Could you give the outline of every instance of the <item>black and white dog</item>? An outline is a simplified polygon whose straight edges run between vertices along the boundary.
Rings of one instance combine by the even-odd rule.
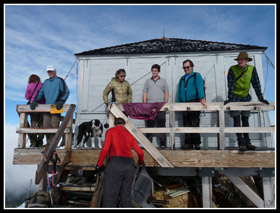
[[[102,143],[102,139],[101,139],[103,131],[103,126],[99,119],[95,119],[90,121],[81,123],[78,127],[77,146],[82,148],[87,141],[89,137],[91,137],[92,147],[93,148],[95,148],[95,137],[97,137],[98,141],[98,147],[96,148],[102,148],[101,141]],[[84,139],[82,143],[81,142],[83,138],[84,136]]]

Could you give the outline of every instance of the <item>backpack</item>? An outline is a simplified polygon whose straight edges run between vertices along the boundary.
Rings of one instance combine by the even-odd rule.
[[[204,97],[206,101],[206,92],[205,79],[203,79],[203,83]],[[194,76],[195,86],[196,86],[196,76],[197,72],[194,72]],[[197,97],[198,97],[198,93],[197,86],[196,88],[197,93]]]
[[[50,197],[48,193],[42,190],[39,190],[30,197],[26,199],[26,208],[44,208],[49,207],[50,203]]]
[[[132,204],[136,207],[148,208],[155,207],[151,204],[149,204],[148,205],[147,200],[153,189],[153,180],[149,175],[144,164],[144,162],[142,166],[140,173],[139,170],[139,164],[136,169],[136,170],[132,187],[131,198]]]

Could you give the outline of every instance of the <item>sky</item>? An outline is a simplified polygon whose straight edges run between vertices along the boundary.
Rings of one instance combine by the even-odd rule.
[[[75,53],[106,47],[160,38],[164,36],[168,38],[176,38],[222,42],[254,45],[268,47],[265,53],[275,66],[275,5],[264,4],[258,5],[165,5],[42,5],[13,5],[5,4],[4,9],[4,99],[5,106],[4,110],[5,144],[5,172],[7,181],[5,185],[8,189],[12,183],[12,179],[7,178],[18,172],[19,166],[12,165],[12,153],[17,144],[18,136],[15,131],[19,124],[19,119],[16,109],[16,104],[27,104],[24,96],[28,79],[31,74],[38,74],[43,82],[48,77],[45,67],[50,64],[54,65],[57,69],[57,75],[63,78],[69,73],[66,82],[70,90],[70,96],[65,104],[77,104],[77,66]],[[265,96],[268,101],[275,101],[275,69],[267,63],[263,55],[263,71],[265,82]],[[275,112],[270,113],[271,122],[275,123]],[[31,178],[27,177],[27,184]]]

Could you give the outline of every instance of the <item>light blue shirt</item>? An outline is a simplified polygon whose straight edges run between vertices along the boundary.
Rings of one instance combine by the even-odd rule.
[[[61,78],[57,76],[53,77],[55,78],[50,78],[44,81],[43,85],[40,90],[36,99],[36,100],[40,100],[44,95],[46,102],[46,104],[55,104],[60,100],[65,102],[67,99],[70,93],[65,81]]]

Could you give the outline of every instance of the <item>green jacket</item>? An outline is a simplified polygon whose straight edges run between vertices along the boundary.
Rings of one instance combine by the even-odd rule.
[[[115,94],[116,102],[117,104],[122,103],[131,103],[132,101],[132,90],[130,84],[125,80],[121,83],[118,79],[114,77],[111,81],[106,87],[103,92],[103,97],[104,103],[108,104],[108,94],[113,90]]]
[[[237,65],[235,65],[231,67],[231,68],[234,74],[236,80],[244,71],[244,73],[236,82],[235,80],[234,89],[234,95],[235,95],[242,98],[247,96],[249,92],[254,66],[250,65],[248,65],[243,69],[239,66]]]

